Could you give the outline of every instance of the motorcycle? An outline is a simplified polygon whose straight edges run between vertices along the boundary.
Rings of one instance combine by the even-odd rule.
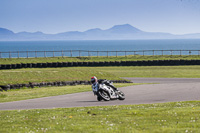
[[[117,90],[119,91],[114,91],[113,88],[104,84],[99,84],[99,90],[97,92],[97,99],[98,101],[105,100],[103,101],[108,101],[116,99],[123,100],[125,99],[125,94],[121,91]]]

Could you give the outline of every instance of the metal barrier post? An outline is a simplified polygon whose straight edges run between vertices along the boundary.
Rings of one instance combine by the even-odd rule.
[[[28,57],[28,50],[27,52],[27,59]]]
[[[62,58],[63,56],[63,50],[61,52],[62,54]]]
[[[71,58],[72,56],[72,50],[70,50]]]
[[[11,52],[9,52],[9,58],[11,58]]]
[[[35,51],[35,56],[37,59],[37,51]]]

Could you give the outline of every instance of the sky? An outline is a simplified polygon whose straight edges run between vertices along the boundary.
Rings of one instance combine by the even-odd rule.
[[[175,34],[179,34],[200,33],[200,0],[0,0],[0,27],[9,29],[16,33],[24,31],[31,32],[35,32],[40,31],[46,33],[52,34],[70,31],[84,31],[95,28],[99,28],[104,30],[110,28],[115,25],[129,24],[144,31],[151,32],[163,32]]]

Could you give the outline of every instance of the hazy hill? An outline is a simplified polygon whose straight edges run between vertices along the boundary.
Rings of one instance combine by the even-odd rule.
[[[13,35],[14,33],[13,32],[9,30],[4,28],[0,28],[0,35]]]
[[[3,39],[10,40],[14,39],[15,33],[9,30],[4,28],[0,28],[0,40],[5,40]]]
[[[128,24],[123,24],[125,25],[116,25],[108,29],[104,30],[98,28],[94,29],[90,29],[86,31],[82,32],[76,31],[72,31],[55,34],[45,34],[41,32],[38,31],[33,33],[29,32],[23,32],[15,33],[9,30],[4,28],[0,28],[0,40],[3,41],[9,41],[14,40],[12,41],[21,40],[126,40],[145,39],[196,39],[200,39],[200,33],[192,34],[178,35],[174,35],[169,33],[155,32],[146,32],[132,26]]]

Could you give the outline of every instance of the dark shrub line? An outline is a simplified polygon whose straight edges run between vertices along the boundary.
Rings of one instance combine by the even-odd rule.
[[[80,66],[87,67],[85,66],[93,67],[110,66],[166,66],[183,65],[200,65],[200,60],[149,60],[147,61],[118,61],[94,62],[61,62],[43,63],[30,63],[12,64],[0,64],[0,69],[12,69],[29,68],[48,68],[55,67],[53,68],[60,67],[82,67]]]
[[[13,89],[18,89],[26,87],[29,88],[40,87],[55,86],[63,86],[72,85],[70,86],[79,85],[91,85],[90,81],[57,81],[55,82],[47,82],[35,83],[31,83],[31,82],[28,84],[20,84],[4,85],[0,85],[0,91],[4,91],[3,90],[5,91]],[[132,83],[132,82],[125,80],[110,80],[114,83]]]

